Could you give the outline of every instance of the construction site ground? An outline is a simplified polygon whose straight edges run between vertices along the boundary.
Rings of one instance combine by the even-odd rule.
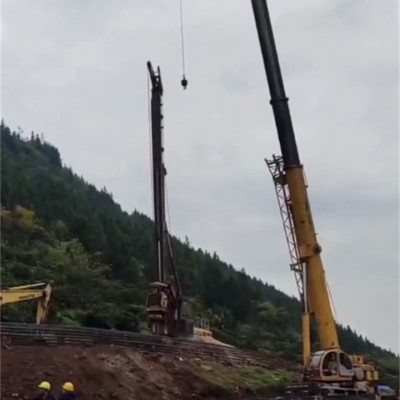
[[[64,381],[72,381],[76,386],[80,400],[106,399],[111,400],[149,400],[228,399],[253,399],[274,396],[279,389],[280,384],[296,377],[296,366],[278,358],[271,358],[271,364],[263,367],[244,365],[225,365],[199,359],[186,360],[181,357],[142,352],[135,349],[110,345],[84,347],[80,346],[36,346],[12,347],[1,351],[1,399],[6,400],[30,399],[35,394],[38,383],[43,380],[51,381],[56,395]]]

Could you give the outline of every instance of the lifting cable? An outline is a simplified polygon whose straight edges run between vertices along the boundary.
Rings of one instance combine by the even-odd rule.
[[[184,43],[184,39],[183,18],[183,0],[179,0],[180,2],[180,24],[181,42],[181,46],[182,66],[182,72],[183,76],[182,77],[181,84],[184,90],[187,88],[188,82],[185,75],[185,60]]]

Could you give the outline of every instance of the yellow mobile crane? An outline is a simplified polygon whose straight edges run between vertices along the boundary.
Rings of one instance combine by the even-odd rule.
[[[48,314],[50,302],[51,290],[51,285],[48,283],[40,283],[34,284],[7,288],[1,289],[0,294],[0,305],[1,307],[7,304],[15,303],[25,301],[34,300],[38,300],[36,319],[36,323],[39,324],[46,322]]]
[[[303,338],[304,384],[287,387],[290,397],[318,395],[349,395],[361,393],[367,396],[373,394],[378,381],[378,373],[373,365],[365,363],[362,356],[346,354],[341,348],[331,304],[321,256],[321,247],[318,242],[307,192],[307,185],[303,168],[299,156],[289,108],[282,77],[266,0],[252,0],[252,5],[270,93],[272,106],[282,155],[266,162],[272,174],[283,220],[292,263],[291,267],[295,274],[303,308],[302,326]],[[312,353],[311,332],[312,323],[319,337],[319,350]]]

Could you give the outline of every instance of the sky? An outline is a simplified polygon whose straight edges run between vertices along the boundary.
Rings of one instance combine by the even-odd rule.
[[[59,148],[65,164],[100,188],[105,186],[128,213],[136,209],[152,216],[147,60],[161,67],[164,89],[164,115],[168,197],[172,233],[181,238],[187,236],[193,246],[217,252],[220,258],[292,295],[297,295],[295,280],[289,268],[289,257],[273,184],[264,160],[280,152],[250,0],[183,0],[186,73],[189,83],[185,92],[180,85],[182,73],[179,9],[179,0],[18,0],[2,0],[1,114],[10,128],[43,133],[46,140]],[[312,209],[337,320],[384,347],[399,352],[399,286],[398,83],[398,3],[394,0],[301,0],[269,0],[269,8],[301,159],[306,171]]]

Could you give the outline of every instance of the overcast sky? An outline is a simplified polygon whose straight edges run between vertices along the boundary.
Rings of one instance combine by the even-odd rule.
[[[106,186],[126,211],[139,210],[152,216],[149,139],[147,60],[161,66],[165,92],[164,101],[167,180],[173,234],[183,238],[187,234],[193,246],[217,252],[222,259],[274,285],[287,293],[297,295],[294,277],[289,269],[289,258],[273,185],[263,158],[280,153],[250,0],[184,0],[185,36],[188,91],[181,89],[181,49],[178,0],[18,0],[2,0],[2,115],[12,128],[44,133],[45,139],[59,148],[64,162],[99,187]],[[301,158],[307,174],[311,202],[337,318],[340,323],[348,324],[380,345],[399,352],[398,117],[398,11],[396,0],[269,0],[270,11]]]

